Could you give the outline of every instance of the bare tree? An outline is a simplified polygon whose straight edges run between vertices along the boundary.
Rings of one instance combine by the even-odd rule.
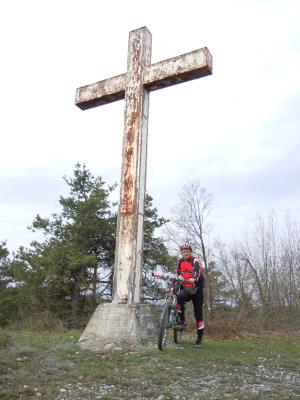
[[[240,250],[241,245],[238,241],[229,248],[222,242],[219,239],[215,244],[216,261],[219,267],[220,272],[222,273],[225,284],[226,301],[232,305],[230,306],[238,307],[248,311],[254,302],[253,280],[245,259]]]
[[[281,266],[280,283],[283,293],[283,303],[287,305],[290,312],[295,307],[300,307],[300,229],[299,224],[295,221],[293,221],[290,215],[286,214],[284,222],[284,235],[281,239]]]
[[[205,288],[205,310],[207,316],[208,310],[208,305],[212,303],[210,292],[210,285],[209,264],[211,260],[210,233],[212,228],[209,222],[209,217],[212,210],[213,194],[207,191],[207,189],[201,184],[200,180],[193,180],[183,186],[179,194],[179,203],[172,211],[171,223],[166,230],[167,236],[170,242],[178,248],[179,244],[183,242],[188,242],[192,244],[195,254],[199,254],[203,262],[206,279]]]
[[[244,308],[251,309],[258,309],[263,311],[263,315],[275,320],[278,314],[284,315],[288,312],[291,318],[299,312],[300,302],[300,226],[288,215],[282,220],[278,219],[273,211],[267,218],[257,217],[251,228],[246,230],[241,241],[231,245],[229,249],[219,242],[216,253],[219,268],[224,274],[228,291],[232,293],[233,301]]]

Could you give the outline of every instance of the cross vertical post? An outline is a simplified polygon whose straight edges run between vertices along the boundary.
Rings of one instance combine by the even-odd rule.
[[[143,246],[143,227],[146,178],[147,145],[148,127],[149,93],[143,85],[143,75],[145,67],[150,65],[151,59],[151,33],[145,28],[130,32],[128,47],[127,76],[125,87],[125,106],[123,148],[123,159],[118,220],[113,287],[113,301],[117,302],[140,303],[141,273]]]

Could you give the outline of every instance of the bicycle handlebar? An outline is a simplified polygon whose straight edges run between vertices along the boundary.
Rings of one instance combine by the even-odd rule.
[[[176,282],[183,283],[187,281],[181,279],[175,278],[170,277],[165,275],[155,274],[153,272],[152,276],[156,279],[160,279],[165,281]]]

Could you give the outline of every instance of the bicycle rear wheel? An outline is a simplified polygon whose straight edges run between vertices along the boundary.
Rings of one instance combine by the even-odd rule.
[[[166,303],[164,306],[161,316],[159,327],[158,342],[158,347],[161,351],[166,347],[168,331],[170,327],[169,319],[171,310],[171,308],[170,304]]]
[[[175,326],[173,328],[173,335],[174,343],[177,344],[181,344],[182,338],[182,336],[183,330],[177,330]]]

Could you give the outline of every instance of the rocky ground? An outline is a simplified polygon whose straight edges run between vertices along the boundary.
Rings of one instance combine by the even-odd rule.
[[[238,366],[234,368],[230,365],[211,364],[210,368],[179,367],[163,367],[171,375],[167,382],[156,383],[154,379],[127,379],[125,373],[118,384],[110,385],[98,382],[88,386],[81,383],[63,385],[56,400],[95,399],[129,399],[150,400],[184,399],[188,400],[207,399],[300,399],[300,371],[287,371],[272,361],[261,357],[259,366],[248,365]],[[148,362],[153,363],[153,374],[158,373],[162,367],[159,358],[151,357]],[[176,372],[176,379],[172,380],[172,375],[174,368]]]
[[[203,349],[195,349],[191,340],[186,340],[181,347],[172,346],[162,352],[155,348],[132,351],[117,351],[104,354],[96,354],[80,350],[77,343],[79,332],[67,332],[59,334],[36,335],[20,333],[10,334],[10,340],[0,348],[0,398],[6,400],[17,399],[21,400],[30,399],[60,400],[129,399],[167,400],[176,399],[198,400],[215,399],[300,399],[300,337],[295,336],[271,338],[228,340],[214,340],[206,338]]]

